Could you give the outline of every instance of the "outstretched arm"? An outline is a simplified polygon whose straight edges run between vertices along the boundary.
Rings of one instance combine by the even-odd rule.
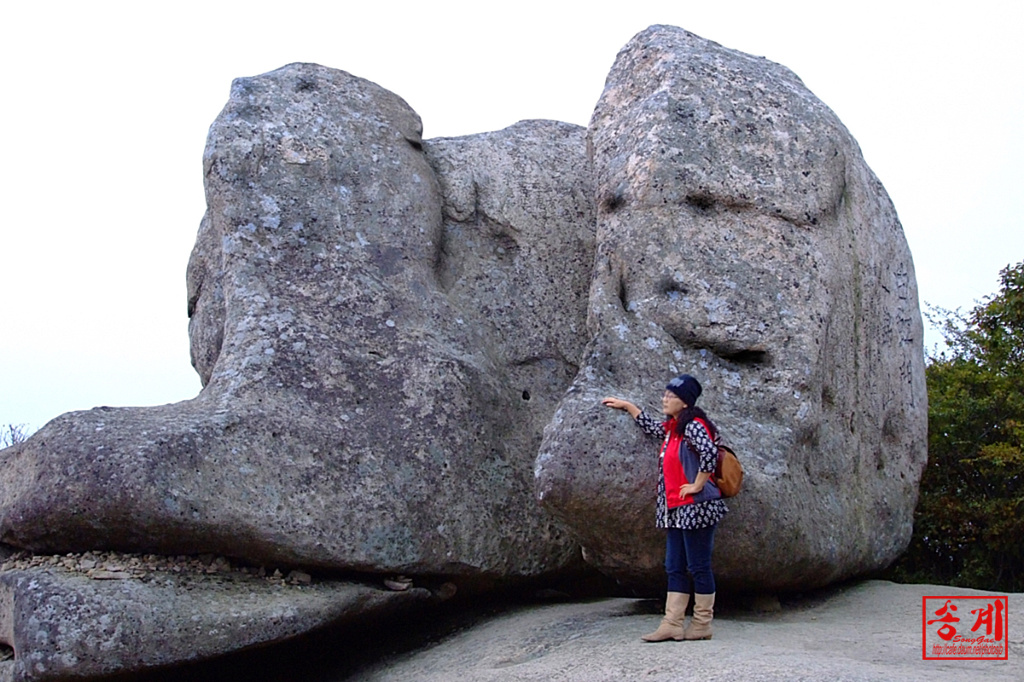
[[[628,412],[634,420],[640,414],[641,410],[634,404],[628,401],[612,397],[607,397],[602,400],[602,404],[608,407]]]
[[[664,428],[661,422],[651,417],[634,404],[628,401],[612,397],[607,397],[602,400],[602,404],[610,408],[626,411],[647,436],[653,437],[659,439],[664,438],[665,434]]]

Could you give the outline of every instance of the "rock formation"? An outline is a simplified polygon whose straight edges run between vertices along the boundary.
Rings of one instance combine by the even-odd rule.
[[[101,409],[62,416],[6,455],[0,521],[4,542],[37,551],[62,552],[100,548],[163,553],[213,552],[255,561],[364,572],[519,577],[555,572],[575,560],[574,545],[533,499],[532,466],[544,423],[574,374],[583,342],[570,330],[583,328],[593,235],[583,129],[563,124],[523,123],[508,132],[434,143],[430,161],[451,171],[445,197],[420,139],[420,119],[402,100],[372,83],[316,65],[292,65],[269,74],[235,81],[229,103],[212,126],[204,158],[208,204],[188,270],[191,355],[205,387],[195,400],[158,408]],[[546,185],[558,206],[492,195],[506,187]],[[467,162],[472,147],[495,146],[483,169]]]
[[[197,399],[151,408],[102,408],[60,416],[23,444],[4,451],[0,477],[0,534],[4,543],[39,552],[72,552],[99,549],[168,554],[217,553],[252,563],[303,567],[317,572],[444,577],[469,587],[532,578],[579,567],[579,547],[533,499],[533,463],[544,426],[576,371],[585,340],[586,289],[592,262],[594,225],[584,128],[553,122],[523,122],[505,131],[422,143],[418,116],[398,97],[360,78],[315,65],[295,65],[234,83],[230,100],[210,130],[205,159],[208,206],[187,271],[192,359],[205,385]],[[252,644],[251,633],[225,613],[224,637],[203,656]],[[0,639],[48,661],[58,654],[11,631]],[[15,585],[9,603],[27,603],[33,598]],[[262,611],[276,609],[275,595],[264,595]],[[162,654],[139,653],[138,661],[165,661]],[[53,619],[74,618],[71,611],[57,611]]]
[[[192,361],[205,386],[194,400],[156,408],[102,408],[64,415],[0,456],[0,542],[44,554],[104,550],[168,554],[210,553],[356,579],[397,574],[474,586],[552,576],[580,568],[580,546],[591,567],[648,593],[662,589],[660,534],[652,528],[656,444],[644,443],[627,419],[598,405],[601,397],[654,398],[671,375],[687,371],[702,378],[706,406],[747,467],[746,487],[719,532],[716,558],[720,585],[734,589],[803,589],[883,566],[906,544],[925,450],[925,402],[920,320],[912,263],[894,209],[843,125],[785,68],[716,45],[678,29],[652,26],[620,52],[589,129],[551,121],[526,121],[496,133],[423,141],[419,117],[398,96],[344,72],[302,63],[234,83],[229,102],[211,128],[204,159],[207,206],[187,272]],[[18,671],[32,657],[58,669],[60,652],[14,632],[33,598],[26,573],[7,573],[0,591],[0,641],[13,647]],[[338,609],[313,606],[308,623],[386,609],[394,600],[338,586]],[[223,627],[237,634],[202,655],[255,644],[242,621],[225,612]],[[74,592],[85,605],[103,590],[45,578],[38,583]],[[130,623],[133,604],[162,598],[159,591],[112,601]],[[87,613],[64,609],[40,614],[69,628]],[[121,669],[166,663],[166,656],[142,653]],[[272,614],[281,604],[268,593],[251,612]]]
[[[95,579],[61,568],[45,570],[13,570],[0,573],[0,604],[7,604],[0,614],[0,633],[14,645],[15,659],[0,663],[0,680],[48,680],[85,679],[207,659],[220,654],[284,640],[323,626],[352,624],[368,618],[378,619],[387,612],[422,604],[432,598],[428,590],[416,587],[403,592],[389,592],[358,584],[335,581],[299,586],[268,582],[254,577],[212,577],[195,573],[155,572],[138,579],[111,575]]]
[[[726,589],[804,589],[887,566],[909,542],[918,481],[926,460],[926,412],[921,323],[911,257],[893,206],[842,123],[783,66],[722,47],[680,29],[657,26],[640,33],[618,55],[590,124],[598,210],[597,249],[588,322],[591,338],[583,366],[547,429],[537,462],[538,498],[570,527],[592,565],[633,584],[654,585],[662,578],[663,537],[652,530],[658,444],[644,441],[627,417],[599,405],[603,395],[625,396],[638,404],[656,399],[671,376],[685,372],[697,376],[706,388],[701,402],[739,454],[746,471],[745,488],[716,534],[716,577]]]

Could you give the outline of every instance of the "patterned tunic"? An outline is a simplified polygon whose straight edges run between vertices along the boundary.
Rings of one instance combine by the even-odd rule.
[[[729,510],[723,499],[715,499],[668,508],[666,500],[665,481],[663,468],[659,466],[659,478],[656,508],[656,528],[679,528],[685,530],[696,530],[717,524]],[[698,422],[692,421],[686,425],[684,435],[700,459],[699,471],[714,472],[717,462],[717,445],[712,441],[707,432]],[[667,435],[663,423],[641,411],[635,421],[648,436],[663,440]]]

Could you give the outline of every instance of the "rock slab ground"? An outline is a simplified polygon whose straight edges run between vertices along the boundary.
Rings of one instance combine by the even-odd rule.
[[[904,585],[881,581],[868,581],[842,587],[825,599],[813,598],[767,613],[723,610],[714,621],[715,635],[710,641],[650,644],[639,641],[639,635],[655,628],[659,618],[642,605],[651,603],[628,599],[615,599],[525,609],[497,617],[433,646],[359,673],[357,679],[375,682],[407,681],[438,682],[452,680],[490,682],[537,680],[565,682],[718,680],[766,682],[804,680],[841,680],[851,682],[889,682],[893,680],[931,682],[974,680],[1017,682],[1024,678],[1024,594],[1009,594],[1009,658],[1005,661],[927,661],[922,659],[922,597],[934,595],[985,595],[994,593],[932,585]]]

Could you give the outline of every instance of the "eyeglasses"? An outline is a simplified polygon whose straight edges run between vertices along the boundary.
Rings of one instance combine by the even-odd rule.
[[[672,399],[681,400],[674,392],[666,390],[663,395],[663,399]]]

